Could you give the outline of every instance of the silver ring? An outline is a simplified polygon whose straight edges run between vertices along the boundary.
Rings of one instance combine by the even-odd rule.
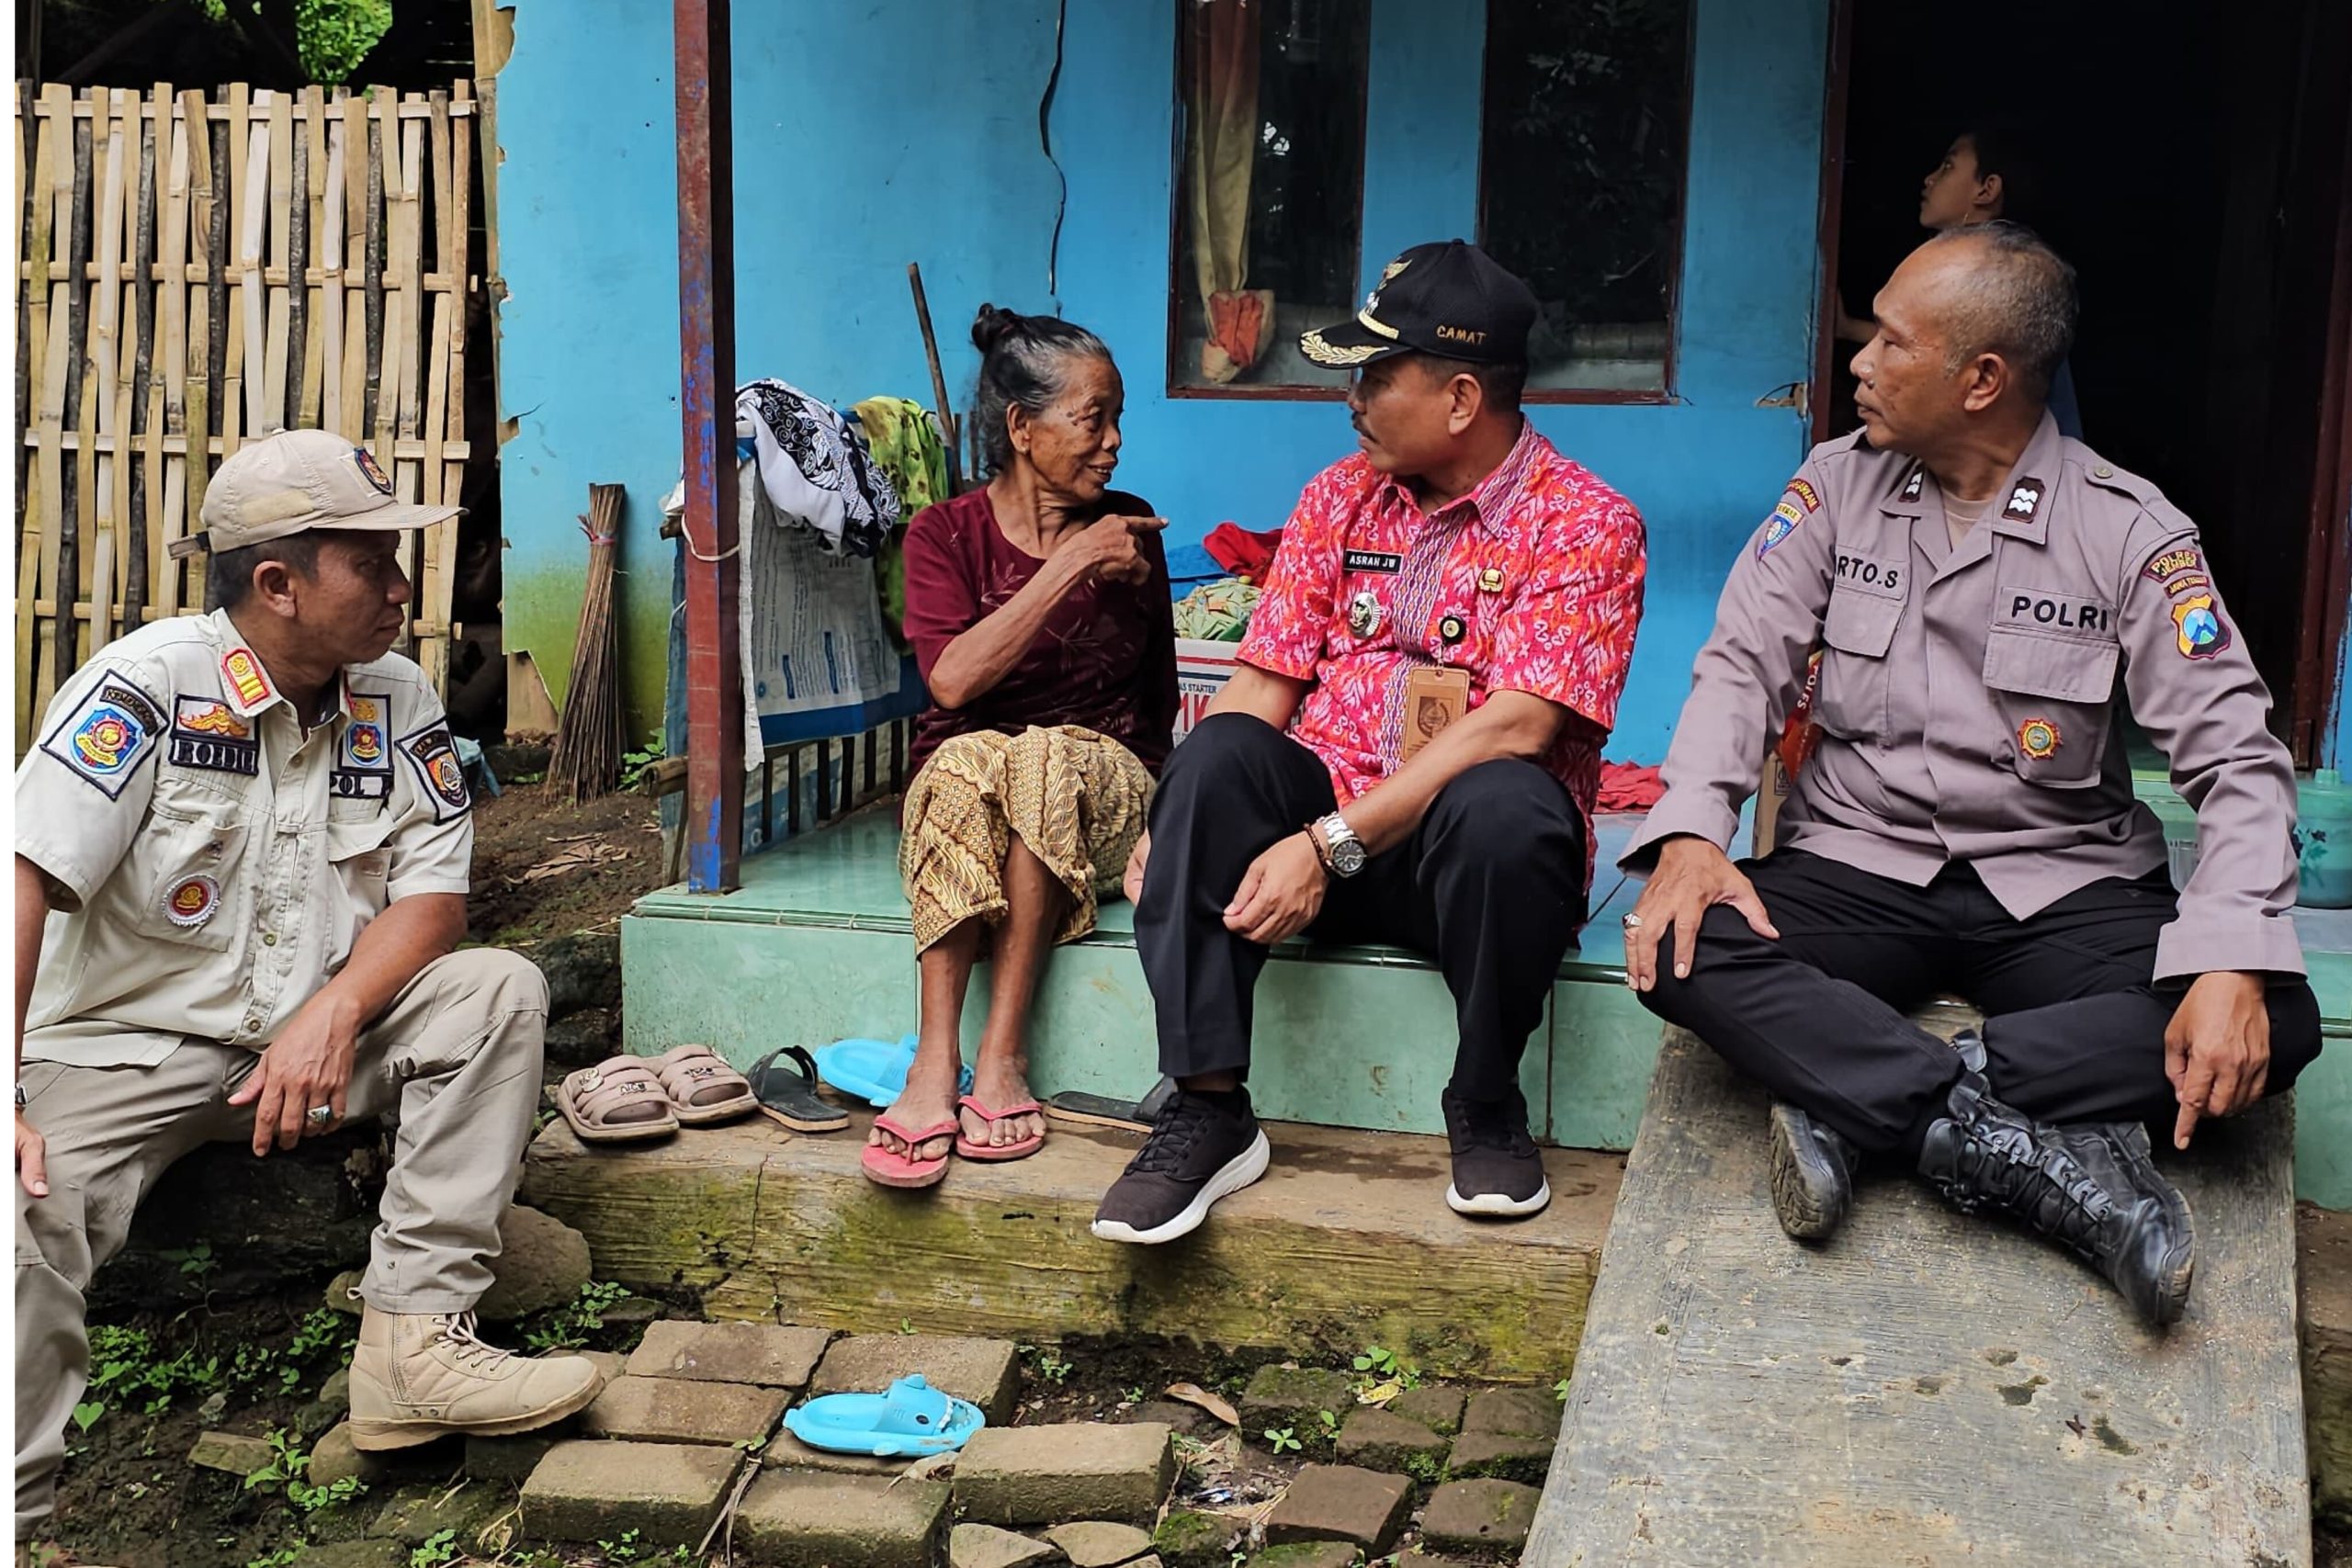
[[[311,1108],[306,1113],[308,1121],[312,1124],[322,1125],[332,1121],[335,1115],[332,1105],[321,1105]]]
[[[1638,930],[1643,924],[1642,919],[1637,912],[1629,912],[1622,917],[1622,927],[1628,931]]]

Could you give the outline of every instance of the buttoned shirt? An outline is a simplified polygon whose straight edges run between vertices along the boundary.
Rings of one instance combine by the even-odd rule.
[[[183,1037],[259,1048],[344,965],[360,931],[393,900],[417,893],[467,893],[472,834],[468,791],[439,702],[416,664],[397,654],[343,671],[331,716],[308,730],[225,613],[159,620],[104,648],[59,691],[15,780],[16,851],[45,874],[52,905],[27,1030],[26,1057],[101,1066],[156,1062]]]
[[[2294,779],[2288,752],[2266,727],[2270,697],[2211,578],[2194,525],[2147,481],[2109,463],[2045,418],[1979,522],[1954,544],[1936,478],[1909,456],[1872,450],[1858,434],[1817,447],[1735,562],[1662,773],[1667,789],[1623,859],[1637,868],[1668,834],[1690,834],[1727,846],[1766,750],[1799,697],[1810,651],[1822,650],[1813,712],[1823,734],[1778,818],[1783,843],[1918,886],[1952,862],[1967,863],[2008,913],[2022,920],[2096,879],[2143,876],[2166,863],[2160,822],[2134,795],[2117,694],[2168,760],[2175,789],[2197,811],[2201,853],[2157,948],[2154,978],[2173,982],[2211,970],[2304,971],[2290,913],[2296,889]]]
[[[1602,744],[1612,727],[1641,613],[1645,560],[1645,525],[1634,506],[1595,476],[1561,455],[1529,425],[1501,464],[1466,495],[1425,513],[1406,486],[1353,455],[1311,481],[1284,531],[1238,658],[1274,674],[1310,682],[1293,731],[1326,764],[1342,805],[1371,790],[1397,770],[1404,738],[1407,686],[1415,670],[1443,666],[1468,673],[1470,711],[1498,691],[1528,692],[1572,713],[1541,761],[1563,784],[1587,825],[1589,886],[1591,832]]]

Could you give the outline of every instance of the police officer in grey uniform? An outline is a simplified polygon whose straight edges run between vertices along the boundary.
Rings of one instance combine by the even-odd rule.
[[[2194,1264],[2188,1205],[2153,1166],[2145,1122],[2163,1122],[2185,1148],[2199,1118],[2228,1114],[2288,1088],[2320,1051],[2320,1021],[2295,933],[2294,781],[2288,754],[2265,726],[2270,699],[2212,581],[2195,526],[2152,486],[2061,434],[2043,404],[2076,319],[2073,270],[2028,230],[1998,222],[1939,234],[1908,258],[1878,298],[1879,332],[1854,359],[1862,431],[1815,449],[1736,561],[1663,770],[1666,789],[1623,860],[1651,878],[1627,924],[1628,980],[1653,1010],[1692,1032],[1771,1091],[1774,1206],[1792,1236],[1826,1236],[1846,1214],[1860,1156],[1900,1157],[1962,1208],[2014,1214],[2095,1262],[2151,1323],[2180,1315]],[[1816,645],[1819,742],[1780,816],[1781,847],[1738,866],[1724,852],[1768,745],[1800,702]],[[2132,797],[2118,694],[2168,758],[2175,786],[2198,813],[2202,853],[2177,898],[2157,819]],[[1908,1021],[1905,1010],[1946,989],[1970,997],[1988,1019],[1953,1049]]]

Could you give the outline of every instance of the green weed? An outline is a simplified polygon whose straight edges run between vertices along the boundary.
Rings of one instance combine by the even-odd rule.
[[[1273,1454],[1279,1456],[1286,1451],[1302,1451],[1304,1445],[1295,1434],[1293,1427],[1267,1428],[1262,1434]]]
[[[583,1286],[574,1301],[548,1310],[524,1330],[526,1348],[534,1352],[577,1348],[589,1344],[589,1335],[604,1327],[602,1314],[630,1294],[627,1286],[615,1282],[593,1282]]]
[[[422,1543],[412,1549],[409,1561],[412,1568],[441,1568],[458,1560],[458,1551],[455,1544],[457,1531],[453,1529],[444,1529],[432,1534]]]

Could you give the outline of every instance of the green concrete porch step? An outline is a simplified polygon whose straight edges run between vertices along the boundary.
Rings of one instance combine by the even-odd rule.
[[[743,863],[743,888],[715,899],[667,889],[647,896],[621,926],[628,1049],[648,1054],[687,1040],[709,1043],[740,1066],[783,1044],[820,1045],[850,1035],[895,1039],[916,1027],[916,976],[908,912],[896,871],[897,828],[888,809],[871,811]],[[1258,987],[1251,1096],[1263,1117],[1368,1130],[1442,1133],[1439,1094],[1452,1071],[1455,1035],[1452,998],[1428,962],[1400,948],[1291,942],[1277,950]],[[1631,1144],[1657,1043],[1657,1023],[1623,987],[1620,916],[1638,891],[1605,867],[1595,893],[1620,889],[1587,927],[1584,951],[1571,953],[1521,1066],[1537,1139],[1566,1147],[1623,1149]],[[1032,1015],[1031,1085],[1040,1095],[1076,1090],[1135,1099],[1159,1077],[1152,1003],[1135,950],[1131,906],[1106,904],[1095,934],[1056,953]],[[986,967],[975,978],[964,1025],[967,1055],[975,1047],[986,1016]]]
[[[996,1165],[956,1160],[940,1188],[915,1193],[882,1190],[864,1178],[857,1161],[871,1118],[859,1113],[849,1130],[823,1135],[791,1134],[763,1119],[683,1133],[659,1145],[585,1147],[558,1121],[539,1134],[526,1156],[524,1199],[583,1232],[600,1280],[698,1292],[708,1315],[882,1333],[901,1329],[1023,1339],[1150,1335],[1268,1357],[1314,1357],[1331,1366],[1372,1342],[1411,1354],[1426,1374],[1554,1382],[1569,1371],[1623,1165],[1617,1156],[1555,1148],[1544,1156],[1555,1199],[1544,1214],[1510,1225],[1469,1221],[1447,1209],[1448,1156],[1441,1139],[1270,1123],[1274,1159],[1263,1180],[1221,1202],[1200,1232],[1156,1248],[1098,1242],[1088,1230],[1097,1202],[1141,1141],[1136,1134],[1058,1123],[1036,1156]]]
[[[887,805],[745,861],[741,889],[719,897],[666,888],[645,897],[622,925],[628,1048],[644,1054],[692,1040],[712,1043],[741,1067],[783,1044],[814,1047],[849,1035],[896,1039],[916,1025],[916,978],[908,911],[896,872],[896,819]],[[1430,964],[1404,949],[1292,942],[1276,951],[1259,986],[1252,1096],[1266,1117],[1375,1131],[1442,1133],[1438,1093],[1451,1072],[1454,1035],[1452,1001]],[[1658,1045],[1658,1025],[1624,987],[1621,917],[1640,891],[1611,868],[1638,818],[1605,815],[1597,825],[1600,868],[1592,919],[1563,968],[1521,1072],[1538,1140],[1565,1147],[1623,1150],[1632,1145]],[[1032,1086],[1043,1095],[1072,1089],[1134,1099],[1158,1078],[1152,1002],[1135,952],[1131,906],[1111,903],[1092,937],[1056,953],[1034,1012],[1031,1036]],[[2299,1087],[2298,1180],[2301,1196],[2335,1207],[2352,1207],[2352,956],[2324,944],[2346,945],[2352,920],[2324,917],[2307,920],[2304,940],[2332,1045]],[[967,1055],[975,1047],[987,1012],[984,967],[965,1014]]]

